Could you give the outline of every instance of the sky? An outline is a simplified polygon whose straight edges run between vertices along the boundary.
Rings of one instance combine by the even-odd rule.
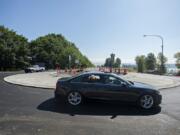
[[[123,63],[135,63],[134,59],[138,55],[145,55],[152,52],[156,55],[161,51],[161,40],[156,37],[143,37],[144,34],[150,34],[161,35],[164,40],[164,54],[168,59],[168,63],[175,63],[175,59],[173,57],[176,52],[180,51],[180,0],[0,0],[0,25],[7,27],[28,38],[29,41],[34,40],[38,37],[51,33],[63,34],[67,39],[76,44],[80,51],[90,59],[94,64],[103,64],[105,60],[111,53],[115,53],[116,57],[120,57]]]

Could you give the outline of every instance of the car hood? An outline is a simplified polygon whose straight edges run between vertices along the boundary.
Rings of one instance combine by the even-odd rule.
[[[140,88],[149,89],[154,89],[155,91],[155,87],[154,87],[151,85],[146,84],[137,82],[134,82],[134,84],[132,86],[136,88]]]
[[[63,77],[59,79],[57,80],[59,81],[66,81],[71,79],[73,77]]]

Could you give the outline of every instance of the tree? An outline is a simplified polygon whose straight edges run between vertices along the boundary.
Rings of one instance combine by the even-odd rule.
[[[162,53],[159,53],[157,57],[157,63],[158,71],[162,74],[166,73],[166,68],[165,64],[167,61],[168,60],[166,56],[165,58],[164,54],[163,56]]]
[[[56,64],[59,64],[61,68],[68,68],[70,63],[71,68],[72,67],[81,67],[79,66],[88,67],[93,66],[93,65],[86,56],[83,55],[75,45],[75,44],[70,42],[64,38],[61,34],[49,34],[38,38],[35,40],[31,41],[30,45],[29,43],[29,48],[31,52],[31,57],[34,58],[32,63],[41,62],[45,63],[46,67],[49,68],[55,68]],[[71,56],[71,60],[69,64],[69,56]],[[77,65],[76,60],[80,61],[79,62]]]
[[[116,62],[115,59],[115,54],[111,53],[109,58],[106,58],[104,66],[107,67],[111,67],[116,68],[120,67],[121,63],[121,59],[120,58],[116,58]]]
[[[94,66],[87,57],[83,55],[75,45],[74,43],[68,41],[65,37],[60,34],[50,34],[40,37],[39,36],[36,40],[32,40],[29,44],[27,38],[21,35],[19,35],[15,32],[14,31],[4,27],[5,26],[0,26],[0,70],[18,69],[22,69],[31,64],[36,64],[37,62],[44,63],[45,63],[47,69],[48,68],[55,68],[55,64],[60,64],[60,68],[64,68],[68,67],[69,60],[68,58],[70,54],[72,56],[71,65],[73,67],[89,67]],[[78,65],[75,61],[79,60]],[[31,61],[29,60],[32,59]]]
[[[120,58],[116,58],[116,61],[114,65],[115,68],[119,68],[121,64],[121,59]]]
[[[28,55],[29,51],[27,47],[28,46],[28,42],[26,38],[24,36],[20,35],[19,35],[15,32],[12,30],[8,30],[10,29],[3,27],[5,26],[0,26],[0,70],[18,69],[22,69],[23,68],[29,64],[28,61]]]
[[[113,67],[115,62],[115,54],[111,53],[110,56],[110,67]]]
[[[176,66],[179,70],[180,68],[180,52],[177,52],[174,56],[175,59],[176,57]]]
[[[143,73],[145,69],[145,56],[143,55],[139,55],[141,56],[136,56],[136,58],[135,59],[138,71],[139,72]]]
[[[106,67],[110,67],[111,63],[111,58],[106,58],[104,66]]]
[[[145,66],[147,70],[155,70],[156,66],[156,58],[154,54],[153,53],[149,53],[145,59]]]

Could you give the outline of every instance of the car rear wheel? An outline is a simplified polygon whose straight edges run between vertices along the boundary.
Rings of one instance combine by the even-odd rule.
[[[81,104],[82,102],[82,96],[79,92],[75,91],[72,91],[71,93],[70,91],[67,97],[67,100],[68,104],[75,106],[77,106]]]
[[[140,106],[144,109],[149,109],[153,107],[154,105],[154,99],[152,95],[147,94],[142,96],[141,97],[139,101]]]

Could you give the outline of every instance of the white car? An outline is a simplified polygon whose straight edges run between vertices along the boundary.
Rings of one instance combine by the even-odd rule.
[[[45,71],[45,67],[41,67],[38,65],[34,65],[31,67],[29,67],[25,69],[26,74],[27,73],[31,72],[29,73],[36,72],[40,72]]]

